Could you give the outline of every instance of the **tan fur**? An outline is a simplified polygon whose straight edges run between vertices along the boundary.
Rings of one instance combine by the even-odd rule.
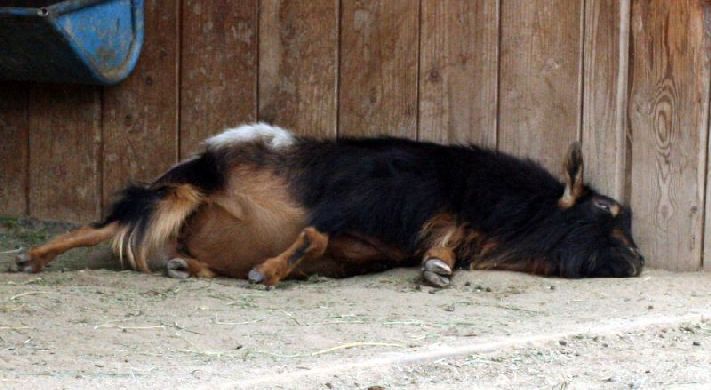
[[[615,217],[619,215],[622,211],[622,209],[620,205],[614,204],[609,207],[610,213],[613,217]]]
[[[575,205],[578,199],[584,195],[583,171],[582,164],[577,172],[575,177],[572,181],[566,177],[566,183],[565,190],[563,196],[559,200],[558,205],[562,208],[567,208],[571,207]]]
[[[181,236],[181,243],[191,255],[207,264],[213,270],[225,276],[245,278],[249,270],[258,264],[285,251],[294,241],[305,226],[305,212],[289,194],[285,179],[268,170],[247,166],[242,166],[231,170],[225,191],[208,197],[205,203],[188,222]]]
[[[263,275],[263,279],[262,283],[267,286],[272,286],[276,284],[281,280],[286,278],[302,261],[318,259],[322,257],[326,250],[329,242],[328,236],[311,227],[303,230],[295,241],[283,252],[277,256],[267,260],[255,267],[256,271]]]
[[[175,238],[186,219],[201,203],[203,198],[201,193],[191,185],[181,184],[170,188],[165,198],[161,199],[149,222],[149,225],[141,242],[138,242],[137,231],[134,227],[123,227],[115,236],[112,245],[114,252],[119,254],[122,264],[125,256],[131,267],[144,272],[149,272],[148,261],[149,256],[154,255],[161,250],[166,243]]]
[[[94,246],[113,237],[119,231],[119,224],[115,222],[100,228],[95,228],[87,226],[68,232],[53,239],[44,245],[31,249],[28,254],[29,260],[33,272],[39,272],[50,262],[57,256],[73,248],[83,246]]]
[[[425,223],[419,233],[419,246],[423,251],[434,247],[456,247],[461,241],[465,234],[464,227],[456,224],[456,219],[452,214],[442,213],[436,215]]]
[[[573,143],[571,145],[566,158],[565,165],[565,184],[566,182],[564,193],[558,202],[559,207],[564,208],[572,207],[585,193],[584,182],[584,163],[582,155],[581,147],[579,143]],[[577,164],[577,168],[571,178],[569,173]]]

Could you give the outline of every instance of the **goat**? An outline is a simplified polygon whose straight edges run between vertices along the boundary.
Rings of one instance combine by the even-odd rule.
[[[17,257],[19,270],[38,273],[56,256],[73,247],[94,245],[112,239],[114,251],[133,268],[144,272],[163,266],[169,277],[236,277],[271,286],[283,279],[316,275],[343,277],[421,263],[423,280],[438,287],[448,285],[455,269],[510,270],[565,278],[638,276],[645,262],[631,236],[631,210],[584,184],[584,166],[580,143],[573,143],[566,156],[564,182],[558,180],[536,162],[477,146],[443,145],[389,137],[354,139],[322,140],[298,137],[281,128],[260,123],[233,128],[206,140],[200,153],[179,163],[150,184],[127,186],[103,221],[70,232]]]

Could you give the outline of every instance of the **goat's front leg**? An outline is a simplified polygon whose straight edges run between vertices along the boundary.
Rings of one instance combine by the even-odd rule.
[[[272,286],[288,276],[302,261],[315,259],[321,257],[324,253],[328,245],[328,236],[312,227],[304,229],[293,244],[282,253],[275,257],[271,258],[256,266],[248,272],[248,278],[251,283],[261,283],[267,286]]]
[[[422,226],[419,236],[419,252],[423,253],[422,258],[422,275],[424,280],[433,285],[439,287],[445,287],[449,285],[456,262],[456,257],[455,250],[462,240],[463,234],[461,227],[457,225],[456,220],[451,214],[437,214]]]

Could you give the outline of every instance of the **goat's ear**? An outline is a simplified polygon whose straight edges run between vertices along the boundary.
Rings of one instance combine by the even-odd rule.
[[[584,165],[581,144],[578,142],[574,142],[569,147],[565,162],[565,189],[563,194],[559,201],[559,207],[566,208],[573,206],[580,197],[584,195],[585,188],[584,185]]]

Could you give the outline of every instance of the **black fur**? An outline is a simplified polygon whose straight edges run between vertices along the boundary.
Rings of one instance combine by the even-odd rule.
[[[172,186],[182,184],[191,184],[204,194],[209,194],[220,189],[224,186],[225,158],[218,152],[207,151],[194,158],[186,160],[174,166],[151,184],[133,184],[118,193],[109,213],[103,221],[93,225],[98,228],[116,221],[123,225],[129,225],[137,227],[141,236],[158,202],[168,194]]]
[[[631,251],[636,250],[629,231],[629,211],[616,217],[594,206],[592,198],[615,202],[586,187],[586,194],[572,207],[563,210],[558,203],[565,185],[533,161],[515,158],[506,154],[473,146],[448,146],[391,138],[372,139],[343,139],[336,141],[304,140],[296,146],[292,178],[293,190],[310,212],[310,224],[328,234],[352,232],[374,237],[412,253],[417,249],[418,234],[424,223],[439,212],[454,214],[460,222],[485,235],[489,241],[499,244],[485,259],[458,258],[458,267],[468,267],[472,261],[495,260],[508,269],[517,269],[513,264],[544,260],[550,274],[568,277],[603,276],[631,276],[639,271],[641,259]],[[610,237],[613,229],[623,229],[631,244],[624,244]],[[572,157],[583,161],[577,148],[577,154]]]

